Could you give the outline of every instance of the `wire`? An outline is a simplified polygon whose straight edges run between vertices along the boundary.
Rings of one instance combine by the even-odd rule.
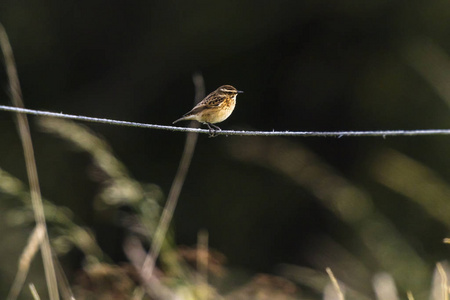
[[[215,132],[217,135],[236,136],[291,136],[314,137],[346,137],[367,136],[376,137],[401,136],[450,135],[450,129],[421,129],[417,130],[387,130],[365,131],[274,131],[256,131],[234,130],[223,130]],[[0,105],[0,110],[33,115],[69,119],[81,121],[107,124],[112,125],[133,127],[153,129],[180,132],[193,132],[206,134],[210,134],[209,130],[205,129],[182,127],[142,123],[116,120],[103,118],[99,118],[53,112],[29,109]]]

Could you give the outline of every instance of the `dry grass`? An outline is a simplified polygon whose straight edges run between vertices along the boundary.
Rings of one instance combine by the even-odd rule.
[[[334,274],[306,269],[294,266],[284,266],[280,271],[281,278],[259,276],[244,286],[234,287],[233,291],[221,296],[207,279],[212,261],[211,251],[208,247],[207,233],[199,233],[199,241],[193,257],[194,263],[191,267],[181,261],[190,257],[186,252],[181,256],[172,241],[161,249],[165,255],[174,256],[172,263],[164,264],[162,269],[157,269],[146,286],[147,293],[151,293],[153,299],[312,299],[299,293],[298,287],[308,286],[320,293],[326,294],[327,287],[331,282],[338,299],[370,299],[370,297],[347,286],[345,297]],[[367,213],[374,213],[374,206],[368,202],[358,203],[356,199],[345,199],[354,205],[344,205],[341,194],[332,190],[347,191],[347,196],[364,194],[317,158],[293,145],[281,141],[277,143],[252,145],[266,155],[276,148],[282,159],[276,162],[283,163],[283,151],[288,151],[294,159],[279,166],[288,166],[292,169],[274,168],[277,166],[256,152],[252,152],[251,158],[278,171],[284,171],[305,187],[310,187],[316,195],[320,196],[325,205],[329,205],[334,213],[351,224],[357,219],[359,226],[366,227],[361,222],[361,218],[352,215],[356,204],[372,208],[365,211],[365,222],[373,222]],[[100,193],[103,204],[114,206],[126,200],[128,205],[135,207],[137,213],[144,219],[142,204],[151,201],[158,205],[156,198],[146,198],[151,194],[144,193],[145,185],[132,178],[124,165],[119,162],[106,142],[95,135],[84,127],[66,121],[54,120],[42,120],[41,123],[47,130],[67,139],[91,155],[96,165],[109,175]],[[82,250],[89,259],[84,270],[91,286],[95,284],[98,299],[111,297],[111,289],[106,288],[111,277],[122,283],[121,288],[114,290],[114,295],[122,295],[122,299],[131,299],[143,291],[136,274],[120,267],[102,262],[104,256],[90,233],[72,221],[67,214],[67,210],[61,209],[44,200],[47,218],[51,218],[53,226],[59,227],[59,235],[52,237],[56,240],[69,238],[72,244]],[[0,171],[0,189],[27,202],[23,184],[4,171]],[[138,270],[147,255],[138,238],[128,246],[130,259],[136,259],[134,270]],[[446,267],[436,265],[439,282],[433,284],[432,291],[438,287],[439,294],[433,293],[433,300],[444,300],[444,274],[442,270]],[[74,286],[76,299],[92,299],[92,294],[87,293],[84,285],[86,281],[82,280]],[[321,194],[312,173],[327,179],[326,184],[328,191]],[[183,278],[183,285],[175,287],[168,283],[173,273],[179,278]],[[391,286],[394,282],[381,284],[379,278],[373,278],[375,289],[379,290]],[[152,221],[142,221],[152,225],[147,228],[157,229],[154,222],[157,218],[151,217]],[[306,177],[297,172],[297,168],[308,172]],[[307,160],[309,165],[300,167],[295,165]],[[372,237],[366,235],[366,239],[375,241],[379,235]],[[255,151],[247,143],[247,151]],[[412,291],[405,296],[412,300]],[[425,294],[419,290],[413,294]],[[303,153],[303,158],[294,156]],[[350,274],[359,274],[351,269]],[[393,236],[392,241],[401,238]],[[27,254],[27,262],[32,255]],[[243,155],[247,153],[235,150]],[[384,228],[378,224],[378,230]],[[340,261],[338,256],[334,262]],[[346,207],[352,210],[346,212]],[[381,300],[383,296],[376,296]],[[364,196],[367,201],[370,197]],[[150,233],[149,238],[155,235]],[[70,138],[67,132],[71,132]]]
[[[336,296],[337,297],[332,297],[333,299],[336,298],[339,300],[343,300],[345,299],[344,294],[340,286],[331,269],[330,268],[326,268],[326,271],[328,275],[335,290]]]
[[[38,227],[42,229],[43,233],[43,238],[40,245],[50,300],[59,300],[59,295],[55,270],[54,268],[52,252],[48,235],[41,194],[38,175],[28,120],[26,114],[16,114],[18,130],[22,144],[25,160],[30,189],[31,199],[36,223]],[[9,83],[9,87],[12,97],[12,102],[15,107],[25,108],[24,104],[13,53],[9,40],[3,25],[0,24],[0,44],[5,62]],[[15,299],[16,291],[10,291],[11,300]],[[18,274],[16,278],[22,278],[26,276]],[[20,268],[18,272],[22,272]]]
[[[254,138],[250,141],[237,138],[229,143],[229,153],[237,160],[266,168],[289,179],[315,196],[317,200],[340,220],[354,230],[376,261],[377,266],[388,272],[374,274],[363,263],[330,243],[326,255],[336,255],[327,261],[319,250],[316,255],[332,267],[323,272],[323,265],[313,269],[289,265],[280,265],[278,275],[257,274],[244,285],[231,287],[230,292],[222,293],[212,283],[211,277],[219,278],[232,271],[226,269],[223,256],[209,248],[209,234],[205,231],[199,231],[197,246],[193,249],[176,247],[172,233],[168,230],[187,174],[198,134],[188,134],[180,164],[164,207],[160,206],[161,191],[154,185],[149,185],[134,179],[126,167],[114,154],[107,142],[85,127],[69,121],[54,119],[40,119],[39,124],[48,132],[67,140],[79,149],[88,153],[103,177],[96,205],[110,207],[125,205],[132,208],[137,218],[136,227],[127,229],[141,232],[140,238],[132,235],[125,240],[124,249],[132,265],[115,265],[105,255],[91,232],[73,221],[70,211],[41,198],[28,123],[25,115],[18,115],[19,132],[22,140],[29,178],[30,190],[21,182],[0,168],[0,191],[21,201],[23,205],[18,209],[11,209],[8,213],[26,216],[26,212],[33,211],[36,224],[27,244],[23,248],[16,277],[12,284],[8,299],[16,299],[22,292],[31,263],[40,246],[42,252],[50,300],[59,298],[58,284],[63,299],[197,299],[270,300],[317,299],[362,300],[371,299],[374,294],[377,300],[398,299],[398,286],[407,291],[404,296],[411,300],[415,294],[419,299],[448,300],[448,269],[445,263],[436,263],[431,289],[428,282],[432,275],[432,269],[377,208],[370,194],[350,181],[316,155],[300,145],[275,138],[268,144],[264,138]],[[374,159],[370,169],[376,181],[420,205],[436,221],[450,228],[449,218],[450,208],[446,200],[450,194],[448,183],[422,164],[395,151],[386,150]],[[52,239],[55,254],[63,255],[72,247],[76,247],[84,253],[85,262],[82,272],[70,283],[59,264],[53,261],[46,221],[51,221],[54,232]],[[10,88],[16,106],[23,107],[22,98],[12,53],[3,28],[0,36],[10,81]],[[351,276],[357,279],[369,277],[373,287],[371,291],[352,287]],[[197,102],[204,94],[204,84],[199,76],[194,78]],[[41,299],[34,284],[29,284],[32,299]],[[21,221],[13,225],[18,227],[33,220],[23,217]],[[149,253],[143,248],[143,243],[152,244]],[[306,287],[313,293],[301,293]],[[405,173],[413,175],[404,179]],[[156,267],[157,259],[162,263]]]

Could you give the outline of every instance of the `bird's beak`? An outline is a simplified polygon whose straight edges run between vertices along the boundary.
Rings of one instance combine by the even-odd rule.
[[[245,92],[243,91],[237,91],[238,94],[243,93]]]

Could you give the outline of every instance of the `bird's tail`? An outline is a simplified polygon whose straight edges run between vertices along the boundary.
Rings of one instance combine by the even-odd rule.
[[[187,114],[182,117],[174,121],[172,124],[174,124],[180,121],[181,121],[195,120],[196,119],[194,115],[190,114]]]
[[[183,116],[182,118],[180,118],[172,122],[174,123],[171,124],[174,124],[180,121],[181,121],[185,120]]]

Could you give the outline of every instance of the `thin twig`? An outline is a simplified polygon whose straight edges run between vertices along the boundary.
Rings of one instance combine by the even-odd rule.
[[[410,300],[414,300],[414,299],[413,295],[411,291],[408,291],[407,294],[407,299]]]
[[[214,133],[218,135],[233,136],[288,136],[311,137],[361,137],[359,136],[372,137],[409,136],[450,135],[450,129],[419,129],[415,130],[390,130],[356,131],[268,131],[257,131],[235,130],[222,130]],[[76,115],[29,109],[13,107],[12,106],[0,105],[0,110],[33,115],[58,118],[69,119],[87,122],[101,123],[111,125],[132,127],[179,132],[188,132],[195,133],[210,134],[210,130],[206,129],[160,125],[154,124],[133,122],[117,120]]]
[[[68,279],[60,263],[56,258],[54,261],[56,269],[56,272],[61,292],[61,298],[67,300],[74,300],[76,299],[73,293]]]
[[[163,211],[153,239],[150,251],[147,256],[142,267],[141,274],[144,278],[144,282],[151,278],[157,258],[158,257],[177,204],[180,193],[188,171],[191,162],[198,136],[196,133],[189,133],[187,136],[185,145],[181,160],[176,174],[169,193],[166,204]],[[193,78],[194,84],[196,88],[195,101],[204,98],[204,83],[202,75],[194,75]],[[191,122],[191,126],[199,126],[192,122]],[[134,299],[140,299],[139,296]]]
[[[33,297],[34,300],[40,300],[39,294],[38,293],[36,289],[34,284],[32,283],[30,283],[29,286],[29,288]]]
[[[145,250],[140,242],[138,238],[130,236],[125,239],[123,247],[125,253],[127,257],[131,263],[137,270],[141,269],[147,254]],[[149,278],[142,278],[146,281],[142,283],[146,288],[147,292],[152,299],[161,299],[168,300],[177,299],[175,292],[163,284],[160,279],[156,276],[152,276]],[[135,292],[131,299],[142,299],[145,292],[142,287],[138,287]]]
[[[436,266],[436,267],[441,278],[441,285],[442,299],[445,300],[449,300],[448,294],[448,290],[447,275],[445,270],[441,263],[437,263]]]
[[[27,172],[30,188],[31,198],[35,220],[38,226],[42,226],[44,230],[44,237],[41,245],[41,250],[44,268],[49,294],[50,300],[59,300],[59,296],[57,284],[51,249],[47,230],[37,170],[33,147],[28,121],[26,114],[16,114],[19,133],[22,143],[24,153]],[[21,90],[13,53],[9,40],[4,28],[0,23],[0,46],[3,52],[12,100],[14,106],[20,108],[24,108]]]
[[[331,269],[327,267],[326,270],[335,289],[338,296],[339,300],[345,300],[344,295],[339,285],[337,280],[334,275]]]
[[[15,277],[13,284],[12,284],[8,295],[6,299],[9,300],[13,300],[17,299],[25,281],[32,261],[40,246],[43,239],[44,234],[45,230],[42,225],[36,225],[36,226],[29,238],[28,242],[21,255],[19,262],[18,270]]]

